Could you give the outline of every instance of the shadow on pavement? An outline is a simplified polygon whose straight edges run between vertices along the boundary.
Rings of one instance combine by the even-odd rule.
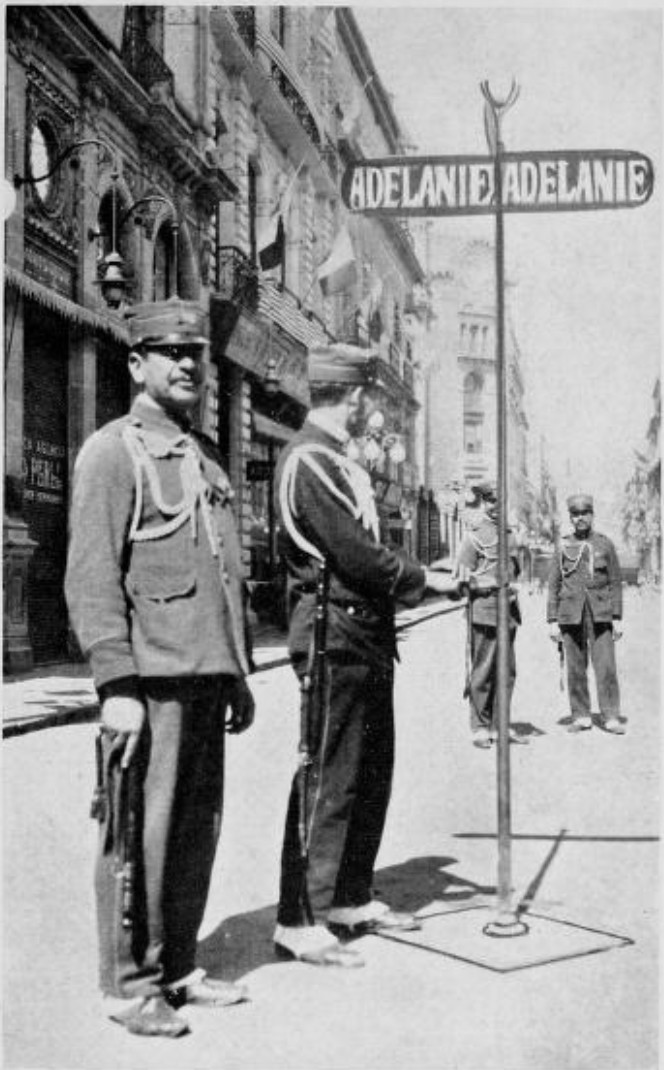
[[[517,735],[525,737],[532,736],[542,736],[547,734],[546,731],[539,728],[530,722],[518,721],[514,721],[509,724]]]
[[[257,910],[227,918],[199,944],[196,962],[212,976],[234,981],[262,966],[278,963],[273,946],[273,935],[276,922],[276,903]],[[374,892],[376,898],[388,902],[393,909],[415,912],[435,901],[453,904],[468,902],[477,896],[495,895],[494,885],[482,886],[446,871],[457,859],[439,856],[425,856],[379,870],[375,875]]]
[[[416,912],[434,901],[448,902],[452,904],[471,901],[475,896],[495,895],[495,887],[480,885],[447,871],[450,866],[457,864],[457,859],[443,856],[423,856],[377,871],[374,880],[374,893],[376,898],[386,902],[394,909]]]

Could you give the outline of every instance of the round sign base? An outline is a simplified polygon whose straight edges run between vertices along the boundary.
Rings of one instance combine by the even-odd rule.
[[[529,931],[528,925],[515,913],[511,911],[501,913],[483,927],[482,931],[485,935],[496,938],[506,938],[526,935]]]

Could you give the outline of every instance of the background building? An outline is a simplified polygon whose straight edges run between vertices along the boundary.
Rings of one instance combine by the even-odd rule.
[[[425,430],[426,481],[441,504],[443,539],[452,555],[456,551],[468,490],[473,483],[496,478],[497,465],[496,448],[496,328],[494,255],[492,246],[486,241],[471,241],[459,247],[441,245],[437,259],[441,264],[430,276],[432,320],[428,336]],[[521,353],[509,313],[509,290],[508,286],[505,334],[508,400],[508,503],[510,524],[522,534],[530,528],[534,510],[533,490],[528,475],[528,430]]]
[[[623,538],[626,548],[635,558],[635,564],[645,578],[659,582],[661,575],[661,463],[660,444],[661,422],[661,383],[658,377],[652,393],[653,409],[647,430],[644,446],[639,450],[634,450],[635,460],[634,471],[625,488],[622,506]]]

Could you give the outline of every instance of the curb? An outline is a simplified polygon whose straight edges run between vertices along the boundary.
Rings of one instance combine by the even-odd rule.
[[[99,704],[94,702],[86,705],[81,705],[60,711],[26,719],[18,719],[3,725],[2,735],[3,739],[13,738],[45,729],[94,721],[99,716]],[[457,603],[447,603],[426,613],[422,612],[413,619],[402,621],[396,621],[395,628],[397,634],[438,616],[457,611],[465,607],[466,602],[463,600]],[[255,674],[290,665],[290,659],[288,655],[282,655],[255,666]]]

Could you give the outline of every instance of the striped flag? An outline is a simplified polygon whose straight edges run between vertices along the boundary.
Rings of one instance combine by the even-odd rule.
[[[326,296],[343,291],[355,283],[357,276],[356,260],[349,232],[346,227],[342,227],[335,239],[330,253],[317,270],[317,277],[324,296]]]

